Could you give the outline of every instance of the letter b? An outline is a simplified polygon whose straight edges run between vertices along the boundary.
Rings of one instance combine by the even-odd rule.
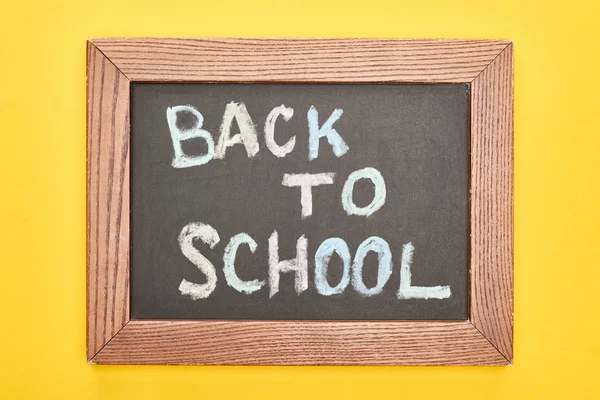
[[[167,108],[167,120],[173,145],[174,153],[172,164],[173,168],[184,168],[206,164],[214,157],[214,142],[211,135],[208,131],[202,129],[203,117],[201,113],[194,107],[187,105],[181,105]],[[206,154],[195,156],[190,156],[185,154],[182,149],[181,142],[195,138],[200,138],[204,139],[207,145],[207,150]]]

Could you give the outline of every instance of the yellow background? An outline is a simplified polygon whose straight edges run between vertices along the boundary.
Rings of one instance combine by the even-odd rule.
[[[22,1],[0,0],[0,398],[74,399],[95,398],[276,399],[349,398],[496,399],[600,399],[600,83],[600,3],[596,1],[454,0],[409,1],[256,1],[120,0]],[[208,36],[501,38],[515,41],[515,359],[513,367],[393,368],[94,366],[85,363],[85,39],[100,36],[151,36],[196,37]]]

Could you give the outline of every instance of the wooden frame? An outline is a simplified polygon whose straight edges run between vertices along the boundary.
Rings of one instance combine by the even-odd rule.
[[[298,39],[94,39],[87,44],[88,88],[87,93],[87,360],[92,363],[115,364],[281,364],[343,365],[354,364],[389,365],[508,365],[513,358],[513,47],[510,41],[437,40]],[[379,82],[411,83],[471,82],[470,314],[467,321],[193,321],[129,320],[129,83],[138,81],[239,82]]]

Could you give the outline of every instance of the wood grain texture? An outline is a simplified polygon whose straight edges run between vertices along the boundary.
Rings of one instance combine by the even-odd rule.
[[[472,83],[471,128],[471,296],[470,319],[474,326],[511,362],[513,358],[513,59],[513,48],[511,43]]]
[[[92,40],[120,69],[132,81],[180,81],[285,82],[470,82],[507,46],[507,41],[359,39],[146,39],[101,38]]]
[[[362,321],[358,322],[328,321],[142,321],[133,320],[92,360],[97,363],[170,364],[290,365],[479,365],[492,365],[505,364],[506,360],[468,321],[460,322],[409,321],[395,322]]]
[[[505,41],[457,41],[338,39],[96,39],[97,46],[88,42],[87,198],[87,354],[92,363],[127,364],[319,364],[338,365],[361,364],[384,365],[506,365],[512,361],[513,199],[513,108],[512,43]],[[471,82],[471,215],[470,322],[418,321],[129,321],[129,81],[329,82]]]
[[[87,356],[89,361],[129,320],[129,130],[129,80],[92,44],[88,42],[87,61],[88,68],[87,103]]]

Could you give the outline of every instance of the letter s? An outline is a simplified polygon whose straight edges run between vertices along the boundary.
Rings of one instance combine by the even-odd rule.
[[[206,298],[216,289],[217,277],[215,268],[211,262],[194,247],[193,242],[196,239],[200,239],[212,249],[220,240],[219,236],[216,230],[209,225],[198,222],[194,222],[184,226],[178,238],[181,250],[185,257],[195,265],[202,273],[206,275],[207,281],[203,284],[193,283],[183,279],[179,287],[180,292],[184,295],[190,296],[194,300]]]

